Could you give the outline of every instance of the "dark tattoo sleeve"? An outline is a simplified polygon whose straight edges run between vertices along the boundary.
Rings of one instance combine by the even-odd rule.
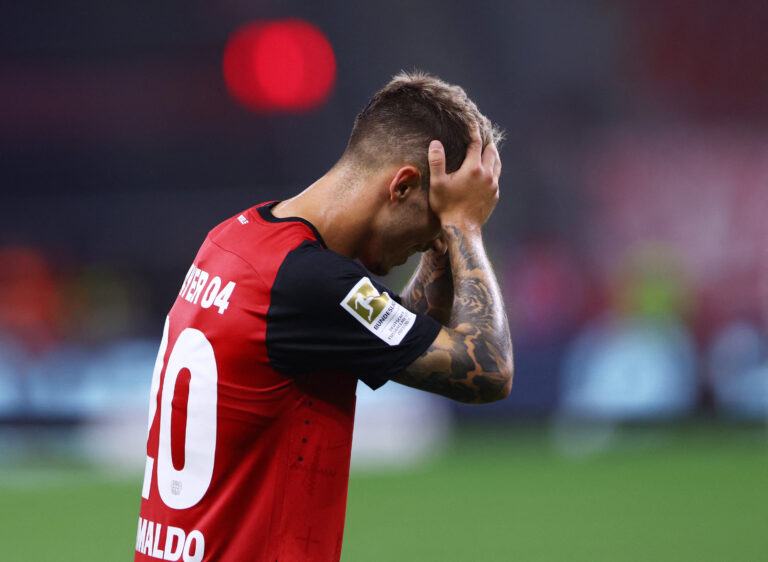
[[[424,314],[430,315],[443,325],[448,325],[451,315],[453,300],[453,280],[448,256],[441,256],[431,250],[423,254],[418,268],[403,292],[403,304],[411,310]]]
[[[442,330],[430,348],[394,380],[403,384],[449,397],[464,402],[489,402],[506,396],[511,386],[512,374],[512,344],[500,289],[483,247],[479,233],[469,235],[458,228],[450,225],[443,230],[447,242],[454,296],[447,330]],[[415,297],[426,292],[416,290]],[[429,299],[422,297],[421,301],[429,303]]]

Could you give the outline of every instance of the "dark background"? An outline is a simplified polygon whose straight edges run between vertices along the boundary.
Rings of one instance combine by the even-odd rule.
[[[481,410],[456,407],[459,415],[542,416],[558,412],[625,420],[702,415],[764,420],[768,399],[765,315],[768,286],[768,72],[768,7],[762,2],[625,1],[409,2],[247,2],[238,0],[150,2],[81,1],[5,3],[0,24],[0,393],[0,417],[15,422],[33,419],[70,419],[103,414],[128,395],[143,407],[163,319],[206,232],[218,222],[259,201],[289,197],[321,176],[342,153],[353,118],[371,95],[401,69],[420,68],[465,87],[482,111],[506,130],[501,200],[487,228],[488,246],[504,288],[516,349],[516,389],[508,400]],[[229,36],[248,21],[302,18],[322,30],[336,53],[337,75],[331,94],[321,105],[301,112],[252,112],[229,96],[222,74],[222,56]],[[406,270],[386,280],[397,290],[409,275]]]

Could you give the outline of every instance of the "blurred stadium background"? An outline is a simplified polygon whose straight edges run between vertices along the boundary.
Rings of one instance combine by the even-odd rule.
[[[420,68],[464,86],[482,110],[506,130],[501,200],[487,228],[487,243],[505,292],[517,359],[512,397],[486,407],[462,406],[391,385],[374,394],[361,388],[343,559],[347,562],[399,560],[768,560],[768,154],[768,4],[758,1],[561,0],[402,2],[387,3],[217,0],[161,3],[71,0],[4,3],[0,32],[0,560],[130,560],[135,540],[149,383],[165,315],[206,232],[216,223],[259,201],[289,197],[325,172],[343,150],[352,120],[371,94],[400,69]],[[405,268],[386,281],[400,289],[411,271]]]

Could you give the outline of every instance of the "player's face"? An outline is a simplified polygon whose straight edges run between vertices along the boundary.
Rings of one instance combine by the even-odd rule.
[[[365,254],[360,257],[362,262],[369,270],[378,275],[386,275],[393,267],[404,264],[411,255],[431,249],[441,233],[441,227],[439,219],[429,208],[426,191],[415,197],[407,204],[396,209],[384,224],[379,232],[374,232],[368,245]]]

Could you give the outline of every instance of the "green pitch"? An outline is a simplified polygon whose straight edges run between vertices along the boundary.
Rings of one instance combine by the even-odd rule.
[[[766,560],[768,549],[768,431],[758,427],[698,425],[672,428],[654,427],[622,429],[608,448],[585,456],[568,456],[556,451],[548,428],[464,430],[444,456],[418,469],[382,474],[357,474],[351,478],[343,562],[428,561],[677,561]],[[141,476],[115,477],[85,467],[48,469],[17,467],[0,469],[0,559],[19,562],[131,560],[135,539]]]

